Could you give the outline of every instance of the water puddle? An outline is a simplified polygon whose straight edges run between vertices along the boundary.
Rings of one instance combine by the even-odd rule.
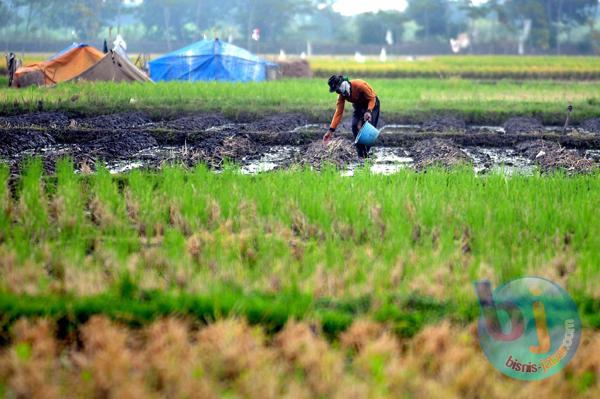
[[[307,125],[299,126],[290,131],[293,133],[300,132],[306,132],[323,131],[327,130],[329,126],[326,124],[305,124]]]
[[[296,155],[301,151],[298,147],[288,146],[272,146],[257,160],[252,160],[242,163],[241,172],[245,174],[253,174],[275,170],[277,168],[291,164]]]
[[[473,162],[474,172],[481,173],[490,171],[495,172],[501,172],[505,174],[510,175],[517,173],[529,175],[533,174],[535,167],[534,163],[529,159],[519,154],[515,150],[508,148],[494,148],[470,147],[461,149],[466,153]]]
[[[496,172],[508,175],[519,174],[529,175],[534,173],[536,167],[534,162],[520,154],[513,149],[506,148],[464,147],[461,149],[472,161],[474,172],[478,174],[483,173]],[[180,163],[193,164],[190,160],[195,159],[188,146],[160,146],[143,150],[127,158],[118,159],[107,162],[106,166],[110,173],[117,174],[137,169],[150,168],[159,168],[164,164]],[[268,146],[262,155],[244,158],[239,162],[241,173],[251,175],[289,167],[301,155],[302,147],[291,146]],[[368,163],[371,172],[380,175],[388,175],[396,173],[401,170],[414,167],[414,160],[409,150],[402,147],[374,147]],[[70,152],[77,153],[78,145],[57,145],[38,150],[34,155],[49,156],[56,158],[63,156],[68,156]],[[342,173],[348,176],[352,176],[357,168],[362,167],[363,163],[357,161],[347,166]],[[583,156],[596,162],[600,162],[600,150],[586,150]]]
[[[584,153],[585,158],[587,158],[600,163],[600,150],[586,150]]]

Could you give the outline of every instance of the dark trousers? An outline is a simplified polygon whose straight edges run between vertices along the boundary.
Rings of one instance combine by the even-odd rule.
[[[353,104],[354,109],[352,123],[352,130],[355,140],[361,128],[364,123],[364,115],[368,109],[366,105],[357,104]],[[372,112],[372,118],[370,122],[374,127],[377,127],[380,113],[380,102],[377,96],[376,100],[376,104]],[[362,144],[356,144],[357,153],[359,157],[363,158],[367,157],[370,149],[371,148],[367,146]]]

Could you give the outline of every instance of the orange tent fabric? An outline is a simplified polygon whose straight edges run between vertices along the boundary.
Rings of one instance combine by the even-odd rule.
[[[33,64],[20,68],[15,73],[15,80],[14,84],[18,87],[24,87],[33,84],[41,84],[40,72],[43,77],[43,84],[48,85],[70,80],[79,75],[97,63],[97,62],[105,56],[102,52],[90,46],[85,46],[72,49],[64,54],[52,60]],[[37,78],[30,78],[35,75]]]

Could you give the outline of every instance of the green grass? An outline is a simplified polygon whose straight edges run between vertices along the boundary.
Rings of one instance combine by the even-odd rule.
[[[0,90],[0,115],[37,110],[41,100],[45,110],[60,110],[81,114],[96,114],[129,110],[143,110],[158,116],[179,115],[183,113],[222,112],[233,118],[242,118],[250,116],[264,116],[285,112],[296,112],[305,114],[316,121],[329,122],[335,108],[336,96],[329,94],[325,80],[289,80],[269,82],[240,84],[211,82],[197,83],[178,82],[153,84],[115,84],[111,83],[75,84],[61,84],[55,87]],[[563,124],[567,105],[572,102],[575,110],[573,117],[575,122],[600,115],[600,82],[505,81],[482,82],[456,79],[441,80],[425,79],[399,80],[375,80],[369,80],[382,101],[382,117],[389,122],[418,122],[434,114],[449,112],[465,118],[470,123],[503,123],[508,117],[517,115],[536,116],[551,124]]]
[[[596,174],[570,177],[561,174],[507,177],[500,175],[478,177],[468,170],[448,172],[433,169],[421,174],[407,170],[391,176],[377,176],[361,170],[351,179],[332,169],[319,172],[295,170],[247,176],[230,167],[217,175],[201,165],[190,172],[173,166],[156,173],[138,171],[116,179],[103,170],[89,177],[74,173],[71,161],[60,162],[56,178],[42,177],[39,160],[28,164],[13,196],[8,196],[6,167],[0,168],[0,292],[2,313],[13,320],[20,315],[34,314],[83,320],[99,312],[136,324],[166,314],[193,314],[203,319],[237,313],[276,330],[289,317],[321,320],[332,335],[346,328],[354,317],[363,316],[394,323],[400,333],[411,334],[424,323],[441,318],[472,320],[478,309],[471,282],[486,278],[496,285],[521,276],[540,275],[559,282],[576,298],[587,326],[600,327],[597,315],[600,293],[600,225],[592,222],[600,206],[600,176]],[[197,309],[188,302],[195,300],[201,304]]]
[[[573,80],[600,79],[600,61],[597,57],[547,56],[437,56],[435,57],[421,57],[411,61],[395,57],[384,63],[374,58],[368,60],[364,63],[358,63],[351,57],[334,58],[330,57],[316,57],[311,59],[310,63],[314,73],[318,76],[323,77],[341,73],[372,78],[413,78],[417,77],[438,78],[458,77],[474,79],[564,79]]]

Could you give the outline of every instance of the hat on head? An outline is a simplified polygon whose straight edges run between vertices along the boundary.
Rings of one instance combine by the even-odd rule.
[[[330,94],[336,91],[344,80],[343,76],[339,75],[334,75],[329,78],[328,82]]]

